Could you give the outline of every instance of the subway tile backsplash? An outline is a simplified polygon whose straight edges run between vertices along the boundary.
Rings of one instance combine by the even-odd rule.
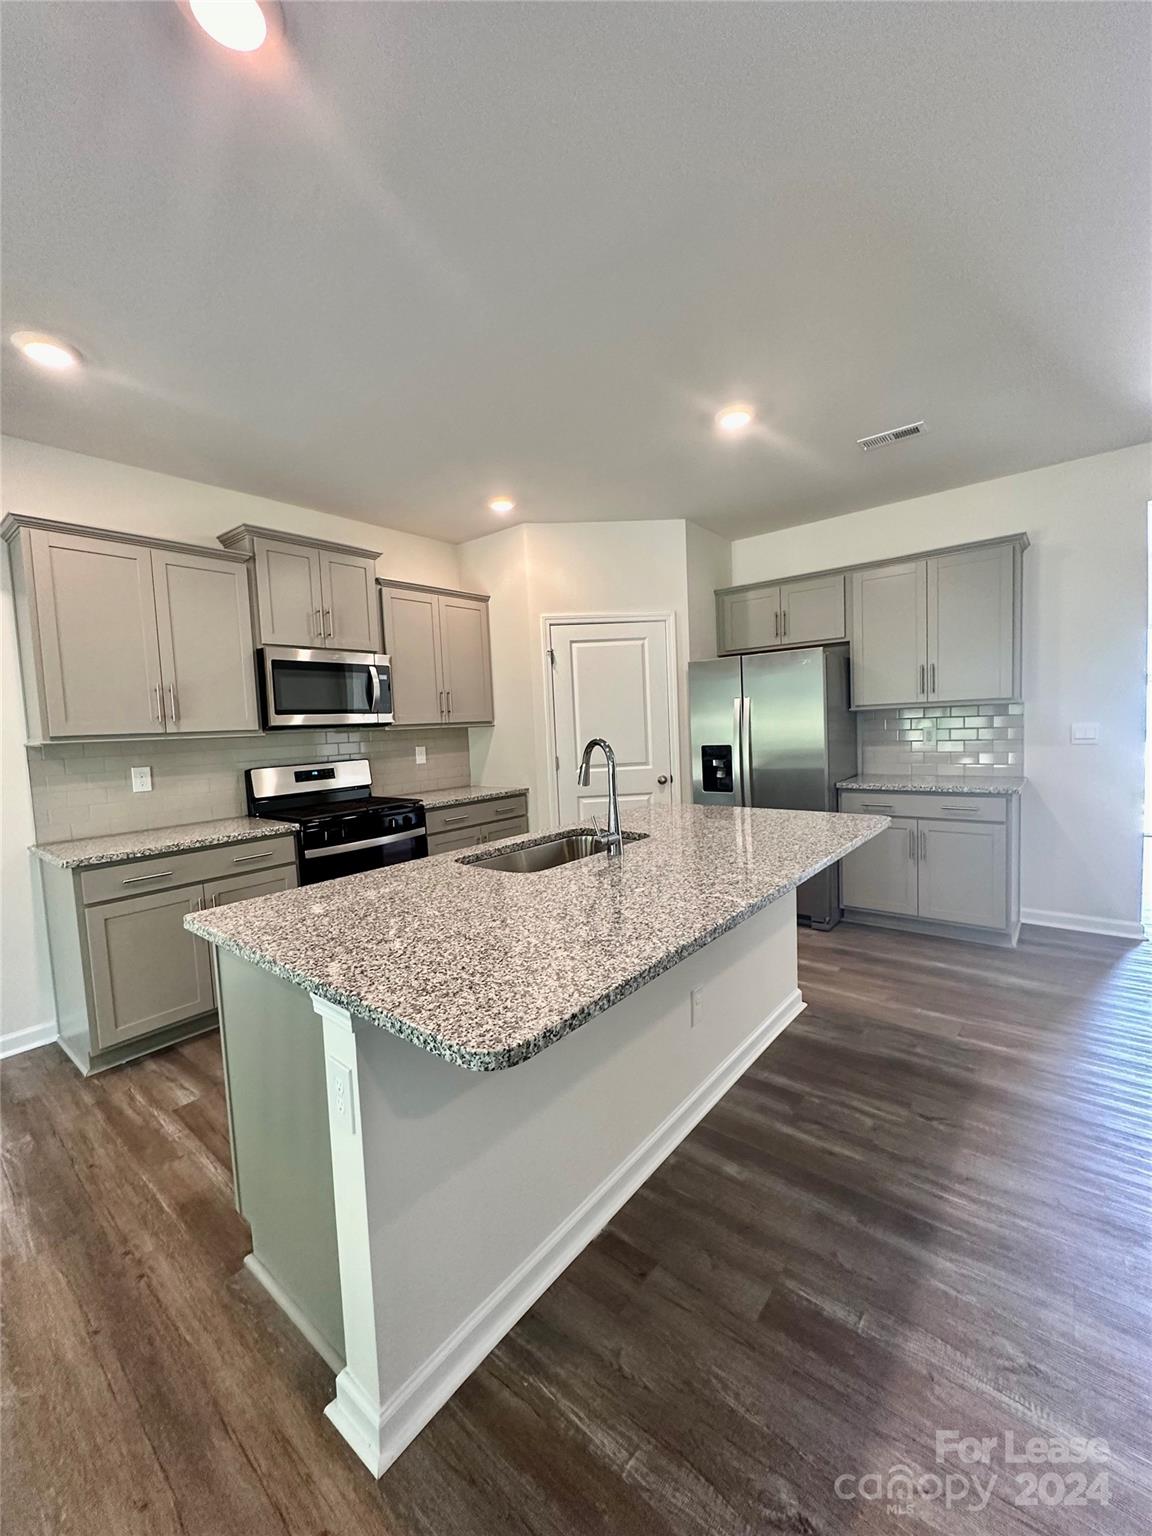
[[[938,705],[861,712],[857,715],[859,768],[862,774],[912,774],[944,778],[989,777],[1024,774],[1024,705],[990,704]]]
[[[374,791],[384,794],[449,788],[469,782],[468,730],[439,728],[425,731],[306,731],[238,738],[203,738],[109,741],[27,748],[36,838],[51,841],[160,827],[245,814],[243,771],[248,767],[365,756],[372,764]],[[129,769],[146,765],[152,767],[152,792],[132,793]],[[427,763],[416,765],[415,745],[426,747]]]

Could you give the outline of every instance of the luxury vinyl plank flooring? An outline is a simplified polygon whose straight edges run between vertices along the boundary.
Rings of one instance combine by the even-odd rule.
[[[322,1417],[332,1375],[242,1269],[247,1231],[232,1205],[226,1116],[218,1042],[208,1036],[85,1083],[54,1047],[12,1060],[3,1072],[3,1427],[0,1514],[4,1536],[563,1536],[586,1532],[727,1536],[766,1532],[861,1536],[910,1530],[1001,1536],[1048,1532],[1143,1536],[1152,1526],[1152,947],[1028,930],[1019,951],[993,951],[844,925],[830,934],[801,934],[802,983],[809,1007],[545,1295],[377,1486]],[[839,1499],[835,1481],[904,1466],[934,1472],[937,1428],[978,1436],[1100,1436],[1109,1443],[1109,1504],[1021,1506],[999,1442],[990,1469],[999,1474],[982,1510],[921,1497],[904,1513],[874,1499]]]

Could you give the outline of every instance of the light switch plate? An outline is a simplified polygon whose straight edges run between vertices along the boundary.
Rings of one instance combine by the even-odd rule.
[[[427,760],[427,756],[426,747],[422,745],[415,745],[415,760],[418,765],[426,764]]]
[[[1073,722],[1070,727],[1070,739],[1072,744],[1098,744],[1100,733],[1099,724],[1094,722]]]
[[[152,771],[150,766],[131,767],[131,787],[133,792],[150,792],[152,788]]]

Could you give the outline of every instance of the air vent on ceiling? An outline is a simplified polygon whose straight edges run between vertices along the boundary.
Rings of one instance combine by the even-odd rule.
[[[883,445],[894,443],[921,434],[925,425],[923,420],[906,425],[857,440],[860,448],[865,452]]]

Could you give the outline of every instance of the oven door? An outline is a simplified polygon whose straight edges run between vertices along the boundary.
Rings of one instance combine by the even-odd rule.
[[[383,868],[428,856],[427,836],[424,827],[409,832],[394,833],[353,843],[304,850],[300,866],[300,880],[303,885]]]
[[[279,728],[390,724],[393,719],[389,657],[380,654],[267,646],[259,652],[260,690],[265,728]]]

